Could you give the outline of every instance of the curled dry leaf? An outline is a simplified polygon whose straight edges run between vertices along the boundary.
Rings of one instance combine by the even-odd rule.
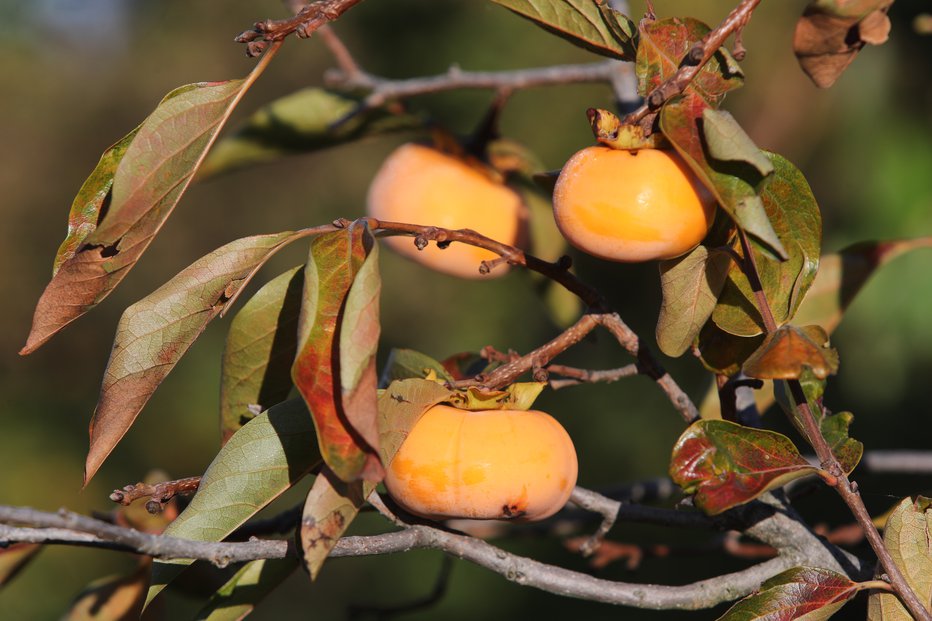
[[[824,379],[837,372],[839,360],[837,351],[828,346],[828,334],[819,326],[806,326],[801,328],[787,325],[766,336],[762,344],[744,363],[743,370],[749,376],[762,379],[799,379],[807,368],[818,379]]]

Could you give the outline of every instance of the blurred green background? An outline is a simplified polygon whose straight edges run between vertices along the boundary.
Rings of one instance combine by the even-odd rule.
[[[17,357],[62,237],[71,200],[102,151],[146,116],[164,93],[183,83],[243,77],[253,64],[230,39],[257,19],[285,15],[278,0],[244,3],[101,0],[0,1],[0,133],[6,146],[0,171],[0,257],[5,298],[0,344],[0,502],[48,509],[109,510],[109,490],[139,480],[157,466],[178,477],[201,473],[217,450],[219,362],[227,320],[217,321],[181,361],[86,491],[80,485],[89,422],[119,314],[192,261],[229,240],[255,233],[287,230],[363,214],[366,184],[388,152],[411,135],[373,139],[193,185],[131,276],[102,304],[28,358]],[[827,252],[857,240],[932,235],[932,38],[915,34],[910,21],[930,3],[900,0],[892,7],[893,31],[889,44],[865,50],[832,90],[819,91],[802,75],[791,52],[792,29],[803,2],[764,2],[745,33],[747,85],[725,103],[760,146],[784,154],[805,172],[823,209]],[[932,252],[923,250],[894,262],[868,285],[833,338],[843,358],[840,374],[829,386],[828,406],[856,413],[852,434],[872,448],[930,449],[928,377],[932,376]],[[487,2],[395,0],[361,3],[335,26],[365,68],[377,74],[396,78],[443,72],[453,62],[465,69],[501,69],[600,60]],[[525,352],[556,334],[524,275],[515,271],[497,282],[466,282],[429,272],[386,252],[384,256],[383,355],[392,345],[415,348],[439,358],[488,345]],[[580,452],[580,484],[597,487],[661,476],[682,423],[649,380],[636,378],[609,385],[574,388],[546,395],[538,403],[565,423]],[[429,592],[440,563],[440,553],[419,552],[395,557],[334,560],[313,587],[299,571],[253,619],[346,619],[349,604],[398,604]],[[527,618],[533,615],[644,619],[712,618],[714,613],[650,613],[569,600],[510,584],[498,575],[456,562],[447,595],[437,607],[407,619]],[[551,170],[591,140],[583,110],[613,105],[605,86],[564,86],[515,94],[504,113],[503,131],[533,149]],[[115,553],[58,547],[44,551],[22,576],[0,592],[0,617],[12,619],[56,619],[83,585],[101,575],[130,570],[133,560]],[[655,265],[618,266],[576,256],[579,275],[605,292],[633,328],[651,340],[660,298]],[[333,61],[322,43],[290,40],[240,107],[234,121],[275,97],[317,83]],[[742,566],[718,553],[680,559],[649,559],[633,572],[616,563],[597,575],[629,581],[683,583]],[[418,98],[411,103],[464,134],[480,119],[492,95],[472,90]],[[859,477],[870,508],[879,512],[907,493],[929,490],[929,482],[913,477]],[[593,369],[622,366],[629,358],[602,333],[560,359]],[[734,2],[655,1],[660,16],[687,14],[717,24]],[[584,571],[586,564],[551,541],[501,541],[506,548]],[[703,542],[708,535],[620,525],[611,537],[638,542]],[[709,381],[693,358],[664,361],[690,394],[699,400]],[[801,504],[813,522],[847,522],[836,500],[823,490]],[[304,260],[298,244],[264,271],[267,278]],[[168,597],[168,618],[184,618],[199,601]],[[383,528],[379,519],[366,515],[354,529],[361,532]],[[632,16],[641,15],[643,2],[632,2]]]

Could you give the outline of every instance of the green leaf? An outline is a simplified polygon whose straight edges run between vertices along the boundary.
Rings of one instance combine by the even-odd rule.
[[[782,325],[793,318],[799,305],[815,278],[818,269],[821,241],[821,215],[811,189],[800,171],[781,156],[769,154],[775,166],[775,173],[760,195],[769,220],[788,253],[788,260],[782,261],[772,259],[753,239],[751,244],[763,288],[776,322]],[[733,264],[712,317],[716,324],[725,331],[741,336],[753,336],[764,332],[763,320],[757,308],[756,297],[746,276],[738,264]],[[736,243],[735,250],[743,256],[740,245]]]
[[[738,602],[720,617],[718,621],[779,621],[788,620],[823,621],[829,618],[858,593],[859,585],[841,574],[827,569],[807,567],[795,567],[766,580],[757,592]]]
[[[703,111],[703,131],[711,158],[724,162],[745,162],[753,166],[761,175],[766,176],[774,172],[774,166],[768,157],[752,140],[729,112],[706,107]]]
[[[386,386],[395,380],[414,378],[425,378],[431,372],[436,373],[437,378],[444,381],[453,381],[452,377],[441,363],[423,353],[414,350],[401,348],[393,348],[390,352],[384,368],[380,384]]]
[[[707,25],[692,18],[669,18],[660,20],[641,20],[640,35],[635,69],[638,77],[638,89],[641,95],[646,97],[649,93],[675,74],[689,50],[711,30]],[[720,48],[698,73],[687,88],[687,92],[696,93],[708,106],[717,107],[727,91],[740,87],[743,83],[743,73],[726,48]]]
[[[788,438],[775,432],[745,427],[725,420],[701,420],[692,424],[681,436],[674,447],[669,471],[672,479],[688,494],[693,494],[696,505],[706,513],[712,515],[751,501],[765,492],[785,484],[792,480],[815,473],[817,469],[806,461]]]
[[[701,244],[685,256],[659,262],[663,299],[656,330],[657,343],[661,350],[669,356],[678,357],[688,350],[711,315],[724,282],[732,259],[725,253],[711,252]]]
[[[177,204],[218,133],[249,84],[249,80],[233,80],[226,82],[201,83],[184,86],[169,93],[150,116],[140,125],[135,136],[126,148],[113,176],[110,203],[96,229],[85,238],[74,255],[62,263],[40,298],[34,313],[33,325],[21,354],[31,353],[63,328],[95,306],[112,291],[133,267]]]
[[[915,502],[910,498],[903,499],[887,520],[884,530],[884,543],[890,554],[921,602],[929,602],[932,598],[932,551],[929,544],[932,539],[932,504],[928,498],[918,497]],[[894,594],[877,592],[870,595],[868,602],[868,621],[908,621],[913,619]]]
[[[817,378],[823,380],[837,372],[839,363],[838,352],[828,345],[828,336],[820,326],[799,327],[786,325],[767,335],[758,350],[747,359],[743,367],[744,372],[751,377],[763,379],[800,379],[807,370]]]
[[[257,416],[236,432],[222,448],[204,474],[197,492],[183,512],[165,529],[165,535],[202,541],[221,541],[281,494],[299,481],[321,459],[316,447],[314,429],[305,404],[301,399],[293,399],[277,405]],[[147,604],[192,562],[188,560],[155,561],[147,600]]]
[[[305,565],[311,576],[311,580],[315,579],[333,547],[355,518],[366,499],[375,488],[375,483],[368,481],[343,482],[328,469],[324,468],[317,478],[305,501],[300,532],[300,539]],[[378,397],[380,443],[380,456],[384,464],[389,464],[411,429],[427,409],[449,398],[451,392],[439,383],[422,379],[407,379],[392,382]]]
[[[601,6],[599,0],[492,0],[492,1],[533,22],[539,26],[579,46],[599,54],[630,61],[635,57],[637,30],[633,22],[623,15],[606,7]]]
[[[687,92],[684,96],[672,99],[660,111],[660,125],[664,134],[687,164],[707,188],[713,193],[719,204],[737,225],[748,233],[768,246],[777,256],[786,257],[787,252],[769,219],[769,215],[759,194],[769,180],[768,176],[763,176],[752,166],[731,162],[715,161],[706,151],[702,122],[703,113],[709,106],[699,95]]]
[[[801,67],[817,86],[824,88],[830,87],[840,76],[866,44],[879,45],[887,40],[891,24],[886,14],[894,0],[815,0],[808,5],[797,23],[794,35],[793,48]]]
[[[57,273],[62,264],[76,254],[84,241],[96,228],[104,206],[110,198],[115,172],[126,151],[139,129],[138,126],[103,153],[97,165],[81,187],[72,204],[69,216],[67,236],[58,249],[53,266],[53,276]]]
[[[0,548],[0,587],[6,584],[18,575],[39,552],[42,548],[41,544],[31,543],[13,543],[4,548]]]
[[[289,155],[314,152],[367,137],[424,127],[424,120],[408,114],[394,114],[382,107],[366,108],[347,119],[362,103],[362,99],[320,88],[304,88],[273,101],[256,111],[230,135],[221,139],[209,155],[198,173],[199,180],[246,167],[270,162]]]
[[[97,407],[90,425],[90,444],[85,467],[85,484],[92,478],[108,455],[129,429],[148,400],[177,362],[207,326],[225,307],[227,303],[254,271],[273,253],[296,237],[296,233],[287,232],[244,238],[230,243],[206,255],[182,271],[153,293],[125,310],[118,325],[110,358],[105,372]]]
[[[375,353],[379,336],[378,299],[380,288],[377,247],[365,220],[352,223],[347,229],[321,235],[314,240],[306,267],[303,300],[298,329],[298,352],[292,367],[292,380],[307,403],[314,418],[321,453],[326,463],[339,478],[348,481],[358,478],[377,481],[385,475],[378,458]]]
[[[73,601],[68,612],[62,617],[62,621],[128,621],[138,619],[142,609],[150,566],[149,562],[142,562],[134,572],[126,576],[114,575],[91,582]]]
[[[217,591],[195,617],[196,621],[239,621],[248,615],[255,609],[256,605],[291,575],[297,566],[297,559],[293,558],[268,560],[262,559],[247,563]]]
[[[223,443],[256,413],[285,400],[293,386],[290,374],[290,368],[296,353],[296,335],[303,288],[303,269],[299,267],[283,273],[263,286],[240,310],[232,320],[226,341],[221,370],[220,409],[221,439]]]

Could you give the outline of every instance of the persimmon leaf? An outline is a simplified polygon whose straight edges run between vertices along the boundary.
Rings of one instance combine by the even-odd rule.
[[[932,502],[929,498],[919,497],[914,501],[910,498],[903,499],[888,518],[884,530],[884,543],[896,564],[901,570],[910,586],[922,602],[928,602],[932,597],[932,553],[928,544],[932,539]],[[868,601],[868,621],[908,621],[913,618],[893,593],[872,593]]]
[[[382,461],[386,465],[390,463],[398,449],[406,438],[410,430],[417,422],[426,410],[433,406],[450,399],[452,392],[439,383],[424,379],[412,378],[393,381],[387,388],[381,391],[378,398],[380,441],[380,450]]]
[[[0,587],[6,584],[16,577],[41,550],[42,545],[34,543],[13,543],[4,548],[0,548]]]
[[[841,574],[827,569],[808,567],[795,567],[766,580],[758,591],[733,605],[718,621],[787,621],[791,620],[822,621],[829,618],[858,593],[859,585]]]
[[[631,20],[597,0],[491,0],[496,3],[529,20],[548,31],[592,52],[611,57],[632,61],[635,56],[637,29]]]
[[[776,322],[781,325],[793,318],[799,305],[815,278],[818,269],[821,241],[821,214],[807,181],[798,169],[779,155],[769,154],[776,171],[761,192],[762,203],[768,218],[788,253],[786,261],[772,259],[753,239],[751,245],[761,282]],[[737,264],[733,264],[712,317],[713,321],[723,330],[741,336],[754,336],[764,332],[763,320],[757,307],[756,297],[744,272]],[[743,251],[736,242],[735,250],[743,256]]]
[[[143,605],[150,566],[150,562],[142,562],[135,571],[127,575],[115,575],[93,581],[75,598],[66,614],[62,616],[62,621],[128,621],[132,619],[138,619]]]
[[[320,88],[304,88],[275,100],[256,111],[229,135],[219,140],[196,175],[198,180],[250,166],[267,163],[294,154],[307,153],[328,148],[367,137],[423,127],[424,120],[409,114],[394,114],[382,107],[361,107],[362,99]]]
[[[724,375],[733,375],[739,372],[745,362],[760,346],[765,335],[750,337],[737,336],[726,332],[717,327],[714,322],[708,321],[700,330],[697,341],[697,349],[702,363],[709,371]],[[717,396],[714,384],[710,390],[715,390]]]
[[[200,83],[183,86],[169,93],[142,124],[122,155],[113,177],[109,206],[96,228],[82,240],[74,255],[62,262],[37,303],[31,330],[21,354],[31,353],[60,330],[95,306],[114,289],[136,263],[172,211],[191,181],[195,172],[233,109],[250,83],[247,79],[226,82]]]
[[[822,88],[830,87],[853,61],[857,54],[866,44],[879,45],[887,40],[891,25],[886,13],[894,0],[818,0],[810,3],[797,23],[794,35],[793,48],[802,69],[816,85]]]
[[[283,245],[293,240],[297,234],[286,232],[245,238],[230,243],[206,255],[182,271],[157,290],[125,310],[118,325],[112,351],[105,372],[97,407],[90,424],[90,444],[85,467],[85,484],[93,477],[102,463],[125,434],[155,390],[206,327],[224,308],[229,300],[258,266]]]
[[[453,381],[453,377],[448,372],[441,363],[427,355],[414,350],[401,348],[394,348],[390,352],[383,371],[380,384],[386,386],[395,380],[414,378],[425,378],[431,372],[436,373],[437,378],[444,381]]]
[[[292,367],[292,380],[307,403],[314,419],[320,450],[325,462],[340,479],[348,481],[358,478],[379,481],[384,474],[378,455],[375,353],[379,334],[378,301],[380,285],[375,241],[364,220],[353,223],[346,229],[318,236],[311,246],[310,257],[306,266],[303,299],[298,330],[298,351]]]
[[[688,92],[684,95],[670,100],[660,111],[660,126],[664,134],[691,169],[716,198],[719,204],[738,226],[762,242],[778,257],[787,257],[787,253],[770,220],[760,194],[770,177],[762,175],[752,166],[714,160],[707,152],[702,125],[703,112],[710,107],[698,94]]]
[[[640,35],[635,69],[638,77],[638,89],[641,95],[646,97],[650,92],[675,74],[689,50],[711,30],[707,25],[692,18],[668,18],[659,20],[642,20],[640,27]],[[743,72],[726,49],[720,48],[699,72],[689,85],[687,91],[698,95],[705,104],[715,108],[728,91],[740,87],[743,83]]]
[[[774,172],[774,165],[767,156],[752,140],[729,112],[706,107],[703,111],[703,131],[707,142],[709,155],[714,159],[724,162],[745,162],[753,166],[761,175],[766,176]]]
[[[685,256],[659,262],[663,299],[656,330],[657,344],[665,354],[675,357],[680,356],[688,350],[713,311],[732,260],[727,254],[711,252],[704,246],[700,245]]]
[[[297,267],[284,273],[267,283],[246,302],[231,322],[222,359],[220,398],[220,416],[221,440],[224,444],[234,432],[254,416],[257,410],[262,411],[286,399],[293,385],[289,371],[296,353],[296,334],[303,287],[303,268]]]
[[[807,368],[817,378],[823,380],[837,372],[839,361],[837,351],[828,346],[828,336],[820,326],[799,327],[787,325],[781,327],[775,332],[767,335],[758,350],[745,361],[743,369],[747,375],[762,379],[799,379]]]
[[[785,484],[794,479],[813,474],[817,469],[806,461],[788,438],[776,432],[746,427],[725,420],[701,420],[692,424],[681,436],[674,447],[670,467],[670,477],[689,494],[693,494],[697,506],[708,514],[713,515],[753,500],[765,492]]]
[[[220,541],[296,483],[321,459],[316,446],[313,424],[302,399],[292,399],[273,407],[251,420],[235,433],[221,449],[204,474],[197,492],[183,512],[165,529],[165,535],[202,541]],[[147,604],[192,562],[183,560],[155,561],[147,600]]]
[[[290,557],[282,559],[262,559],[249,562],[242,567],[222,586],[215,592],[194,618],[198,621],[239,621],[248,615],[255,609],[256,605],[291,575],[297,566],[297,559]]]
[[[103,153],[97,165],[83,184],[73,202],[69,215],[67,236],[57,251],[53,266],[53,277],[63,263],[75,255],[86,238],[96,229],[103,207],[110,198],[115,172],[126,151],[139,129],[138,126]]]

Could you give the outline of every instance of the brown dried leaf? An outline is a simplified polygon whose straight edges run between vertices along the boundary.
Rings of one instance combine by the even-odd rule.
[[[820,326],[808,326],[801,328],[787,325],[768,335],[757,351],[748,358],[742,368],[747,375],[762,379],[799,379],[807,367],[818,379],[824,379],[838,371],[838,353],[828,346],[828,335]]]

